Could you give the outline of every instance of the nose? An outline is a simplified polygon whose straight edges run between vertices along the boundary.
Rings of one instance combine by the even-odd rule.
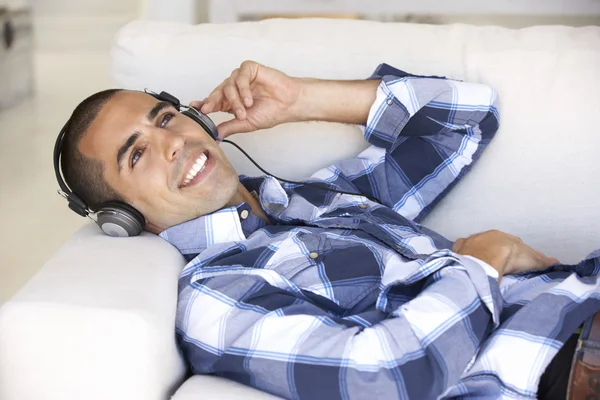
[[[185,139],[181,135],[174,133],[161,133],[161,139],[162,151],[165,159],[170,162],[176,160],[179,155],[181,150],[185,147]]]

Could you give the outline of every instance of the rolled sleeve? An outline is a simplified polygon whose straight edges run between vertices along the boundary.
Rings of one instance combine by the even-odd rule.
[[[456,81],[437,77],[427,77],[411,75],[384,65],[379,67],[375,76],[381,78],[374,102],[371,107],[367,123],[363,128],[365,139],[372,145],[354,159],[346,160],[332,166],[320,177],[334,177],[339,186],[379,199],[382,203],[407,218],[418,221],[424,218],[431,210],[472,167],[495,134],[499,126],[496,91],[486,85]]]

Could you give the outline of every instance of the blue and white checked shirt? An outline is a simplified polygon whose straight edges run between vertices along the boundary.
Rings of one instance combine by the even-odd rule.
[[[499,286],[496,272],[490,266],[474,258],[453,254],[451,241],[417,224],[472,166],[498,129],[497,94],[487,86],[443,79],[410,75],[383,64],[372,77],[382,79],[364,131],[371,146],[358,156],[317,172],[310,180],[336,188],[379,198],[381,205],[359,195],[336,194],[305,185],[282,184],[270,177],[240,179],[251,192],[255,192],[271,224],[265,225],[244,203],[173,227],[159,234],[182,252],[189,262],[180,276],[176,327],[178,342],[194,373],[209,373],[229,378],[285,398],[300,399],[336,399],[535,398],[540,375],[564,342],[580,324],[600,308],[597,273],[600,269],[599,252],[575,266],[554,267],[544,272],[505,277]]]

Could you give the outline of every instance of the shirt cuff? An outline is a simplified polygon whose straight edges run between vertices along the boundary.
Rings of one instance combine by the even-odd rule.
[[[388,81],[395,78],[392,76],[386,76],[380,83],[376,92],[376,98],[370,109],[366,125],[362,127],[365,139],[370,144],[381,148],[390,149],[401,134],[402,130],[409,120],[411,116],[407,109],[394,94],[388,86]]]
[[[475,257],[465,255],[453,254],[459,259],[476,288],[479,294],[480,299],[491,313],[493,322],[495,328],[500,324],[500,315],[502,311],[503,298],[500,291],[498,282],[499,274],[494,268],[487,263]],[[487,277],[486,280],[481,278]]]
[[[498,271],[487,263],[475,257],[467,255],[462,255],[459,257],[464,257],[469,259],[475,262],[482,267],[483,271],[484,270],[488,276],[493,278],[497,280],[499,277],[499,275]]]

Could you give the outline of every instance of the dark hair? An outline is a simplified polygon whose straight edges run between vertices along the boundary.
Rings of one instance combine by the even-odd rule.
[[[79,144],[87,131],[103,108],[112,97],[123,89],[109,89],[94,94],[82,101],[74,110],[68,122],[62,146],[61,157],[61,167],[64,178],[71,190],[81,198],[92,210],[97,211],[99,206],[105,202],[115,200],[123,200],[106,181],[104,175],[104,166],[101,161],[89,158],[83,155],[79,148]]]

